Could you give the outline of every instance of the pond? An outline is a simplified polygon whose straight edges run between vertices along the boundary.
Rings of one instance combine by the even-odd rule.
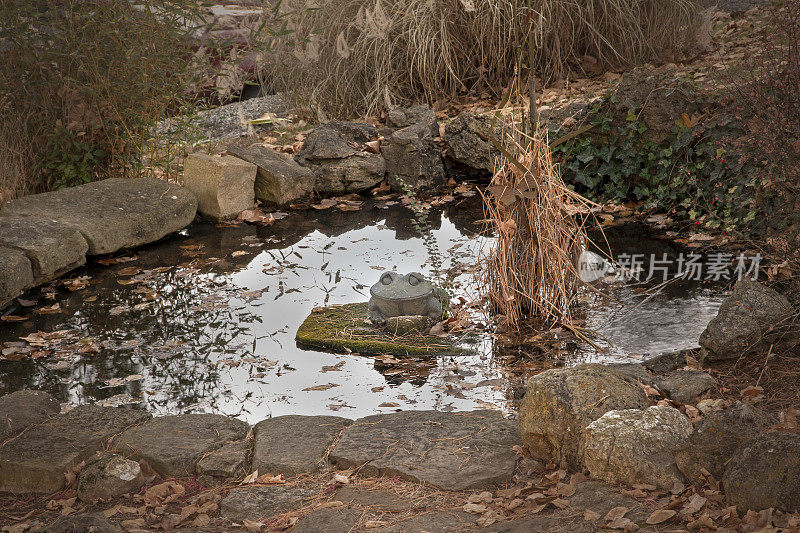
[[[467,410],[486,407],[512,411],[513,387],[520,375],[509,370],[508,357],[489,335],[479,341],[468,355],[401,360],[298,349],[294,340],[297,328],[315,306],[367,301],[370,287],[384,270],[427,272],[428,250],[413,228],[410,211],[396,202],[368,202],[359,211],[342,212],[337,209],[292,213],[270,226],[224,225],[196,222],[178,235],[103,263],[95,262],[69,276],[84,279],[89,286],[80,290],[45,289],[26,296],[50,307],[58,301],[60,313],[34,314],[29,320],[2,324],[0,340],[12,355],[21,336],[33,345],[18,362],[0,362],[0,394],[28,387],[48,390],[64,403],[138,404],[156,413],[210,412],[234,415],[251,423],[282,414],[335,414],[351,418],[401,409]],[[716,313],[725,287],[685,282],[671,284],[654,296],[633,284],[606,287],[607,296],[584,295],[586,324],[614,343],[601,353],[581,344],[565,349],[564,362],[637,360],[647,354],[694,346],[701,331]],[[444,207],[431,209],[429,219],[441,253],[458,272],[457,289],[467,300],[475,298],[473,266],[478,253],[489,241],[480,235],[480,199],[462,197]],[[609,227],[605,233],[615,253],[679,253],[671,242],[652,237],[643,226]]]

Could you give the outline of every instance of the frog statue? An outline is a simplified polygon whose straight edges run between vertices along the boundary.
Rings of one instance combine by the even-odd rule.
[[[377,283],[371,287],[370,292],[371,296],[368,308],[369,319],[375,324],[385,325],[388,318],[403,316],[425,316],[431,324],[440,320],[443,314],[442,295],[422,274],[414,272],[405,275],[401,275],[395,272],[384,272]]]

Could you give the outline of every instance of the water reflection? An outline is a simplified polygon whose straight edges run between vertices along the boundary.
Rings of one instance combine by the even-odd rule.
[[[410,359],[397,363],[382,359],[300,350],[293,341],[297,327],[315,306],[367,300],[368,288],[383,270],[426,271],[427,250],[409,222],[409,212],[400,206],[377,203],[356,212],[325,211],[293,214],[269,227],[244,225],[221,227],[197,222],[179,235],[136,252],[137,260],[109,267],[94,264],[75,274],[91,276],[91,287],[82,291],[57,293],[64,313],[38,316],[28,322],[3,324],[0,339],[5,342],[38,331],[74,330],[78,338],[90,337],[99,347],[99,353],[81,353],[66,340],[50,357],[0,365],[0,393],[31,387],[49,390],[66,403],[87,403],[107,399],[135,401],[157,413],[204,411],[236,415],[250,422],[282,414],[337,414],[351,418],[398,409],[462,410],[489,407],[510,409],[510,374],[502,364],[509,354],[493,348],[491,339],[482,339],[472,355]],[[703,289],[683,287],[658,297],[623,320],[608,321],[636,297],[634,289],[618,288],[611,293],[622,300],[595,301],[587,313],[587,323],[614,339],[615,348],[600,356],[580,355],[608,360],[631,353],[681,347],[687,328],[703,329],[718,302],[717,290],[703,300]],[[450,263],[472,263],[484,242],[475,221],[482,218],[479,201],[474,197],[431,212],[430,220],[436,240]],[[652,246],[663,252],[664,244],[642,236],[640,231],[613,244],[621,249]],[[471,273],[456,277],[462,292],[472,291]]]

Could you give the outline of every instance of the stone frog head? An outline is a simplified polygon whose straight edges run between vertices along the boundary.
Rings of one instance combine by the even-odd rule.
[[[402,316],[425,316],[431,321],[438,321],[444,313],[438,292],[431,283],[422,274],[415,272],[405,275],[401,275],[395,272],[384,272],[378,282],[371,287],[370,291],[371,297],[368,308],[369,317],[372,322],[381,325],[385,324],[387,318]]]

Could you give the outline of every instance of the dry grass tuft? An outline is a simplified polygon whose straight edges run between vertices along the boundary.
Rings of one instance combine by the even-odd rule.
[[[379,109],[422,99],[447,99],[467,90],[496,90],[509,84],[519,57],[528,57],[529,45],[533,46],[536,73],[547,82],[568,76],[570,63],[579,65],[586,54],[608,67],[627,66],[684,48],[692,42],[701,18],[697,16],[699,0],[291,0],[284,3],[294,31],[287,39],[288,53],[276,54],[273,74],[278,88],[295,93],[301,101],[336,116],[372,114]]]
[[[539,130],[530,140],[518,132],[512,146],[504,150],[504,163],[496,173],[484,199],[486,218],[491,221],[497,239],[485,259],[481,281],[493,314],[504,317],[506,331],[518,331],[523,322],[539,320],[547,326],[557,322],[571,324],[575,296],[582,283],[577,268],[579,257],[587,241],[584,225],[586,218],[575,218],[576,213],[587,213],[593,204],[568,188],[562,180],[558,166],[553,163],[546,134]]]
[[[30,179],[30,169],[35,158],[34,146],[27,140],[31,138],[28,132],[28,122],[18,115],[3,113],[4,117],[0,122],[0,204],[25,194],[28,190]],[[0,104],[0,110],[4,110],[4,106]]]

